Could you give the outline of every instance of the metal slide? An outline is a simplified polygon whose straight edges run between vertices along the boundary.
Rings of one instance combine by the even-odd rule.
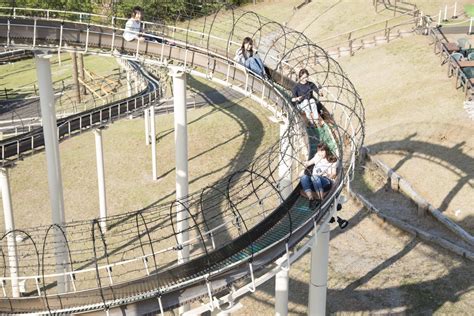
[[[67,224],[63,229],[69,252],[70,264],[64,274],[74,286],[66,293],[56,293],[54,287],[54,247],[47,242],[49,227],[39,227],[27,232],[17,231],[16,235],[24,234],[24,246],[18,246],[26,259],[21,269],[30,273],[29,277],[20,276],[31,290],[18,299],[8,294],[9,279],[6,264],[2,281],[5,297],[0,298],[0,311],[7,313],[39,313],[85,312],[105,310],[143,314],[162,312],[192,301],[228,292],[230,285],[248,281],[249,291],[253,291],[256,272],[264,271],[296,245],[324,219],[352,174],[356,153],[363,140],[363,109],[359,97],[338,65],[312,43],[300,44],[289,39],[296,33],[272,22],[259,21],[258,36],[264,37],[266,32],[276,39],[271,50],[276,56],[265,56],[265,64],[270,65],[271,80],[263,80],[233,62],[228,49],[234,40],[222,38],[222,33],[212,29],[232,14],[231,34],[237,38],[238,25],[248,18],[255,22],[255,14],[230,8],[221,8],[208,15],[203,29],[189,24],[181,32],[177,26],[156,25],[156,42],[127,42],[122,39],[120,27],[106,25],[103,17],[90,15],[88,23],[81,23],[69,13],[59,14],[54,11],[24,11],[0,8],[0,44],[8,47],[53,53],[69,51],[121,57],[152,65],[183,64],[193,75],[199,75],[254,99],[268,109],[289,128],[281,137],[288,139],[288,146],[283,153],[280,143],[274,144],[264,153],[256,157],[248,169],[235,171],[198,194],[189,197],[190,204],[187,208],[192,239],[186,244],[178,244],[172,213],[175,204],[153,205],[138,212],[128,213],[110,219],[108,233],[101,233],[97,220]],[[298,173],[304,160],[313,152],[320,137],[332,143],[341,163],[336,183],[321,205],[312,210],[299,194]],[[58,120],[59,139],[63,139],[85,130],[110,123],[133,112],[158,103],[159,97],[154,79],[148,78],[151,85],[147,90],[136,96]],[[299,115],[289,103],[287,95],[294,83],[294,69],[305,66],[326,88],[325,113],[326,127],[306,130]],[[44,146],[41,129],[0,141],[1,161],[5,164],[33,153]],[[286,155],[292,155],[293,192],[284,200],[279,192],[278,166]],[[183,247],[195,247],[189,261],[179,264],[165,256]],[[134,240],[125,235],[134,230]],[[285,45],[277,39],[285,37]],[[81,13],[81,20],[88,14]],[[153,29],[151,22],[146,29]]]

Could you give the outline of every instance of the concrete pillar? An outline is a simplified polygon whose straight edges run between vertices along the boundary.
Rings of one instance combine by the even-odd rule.
[[[96,150],[96,155],[97,173],[98,181],[99,203],[99,216],[101,219],[100,223],[102,231],[104,234],[107,230],[106,220],[107,216],[106,193],[104,163],[103,150],[102,133],[102,129],[99,128],[94,130]]]
[[[63,191],[59,150],[59,145],[57,135],[58,130],[57,128],[55,102],[53,93],[50,61],[51,55],[40,54],[35,57],[39,89],[42,120],[47,163],[49,192],[52,211],[52,223],[62,227],[65,222]],[[69,267],[67,246],[61,232],[55,229],[55,239],[56,273],[64,273]],[[58,292],[64,292],[67,290],[68,278],[65,276],[57,276],[57,286]]]
[[[15,229],[13,212],[12,207],[10,189],[9,185],[8,170],[7,168],[0,168],[0,179],[1,191],[3,206],[4,217],[5,227],[5,232],[9,232]],[[11,233],[7,235],[8,259],[11,280],[12,292],[12,297],[19,297],[18,278],[18,263],[16,241],[15,237],[15,233]]]
[[[188,184],[188,155],[186,98],[186,74],[183,68],[179,67],[172,67],[169,72],[173,78],[174,114],[174,126],[176,153],[176,200],[187,206]],[[188,240],[188,214],[184,207],[178,202],[176,206],[177,217],[176,219],[178,235],[178,242],[181,244]],[[186,263],[189,259],[189,246],[185,246],[178,253],[178,263]],[[187,304],[179,308],[180,314],[189,310],[189,305]]]
[[[150,121],[150,113],[149,108],[145,108],[144,111],[145,129],[145,138],[147,147],[149,144],[150,146],[150,129],[149,125]]]
[[[149,110],[150,110],[150,134],[148,138],[151,140],[152,168],[152,178],[153,180],[157,180],[158,176],[157,175],[157,167],[156,146],[156,140],[155,113],[155,107],[156,106],[152,105]]]
[[[79,76],[78,72],[77,53],[72,51],[71,56],[73,68],[72,75],[75,88],[76,99],[78,103],[81,103],[81,97],[79,79],[78,81]]]
[[[289,270],[280,270],[275,276],[275,316],[284,316],[288,314],[288,302],[289,280]]]
[[[309,288],[308,305],[308,315],[313,316],[324,316],[326,312],[327,281],[328,269],[329,241],[330,237],[330,227],[327,219],[322,225],[321,228],[316,237],[311,248],[311,272]],[[334,203],[333,210],[330,212],[334,215],[335,211],[336,203]]]
[[[288,128],[288,124],[282,121],[280,124],[280,146],[279,169],[278,168],[279,176],[279,189],[283,199],[285,199],[292,193],[292,183],[291,179],[292,171],[291,167],[292,163],[292,150],[290,143]],[[289,270],[280,270],[275,276],[275,315],[280,316],[288,315],[288,301],[289,279]]]

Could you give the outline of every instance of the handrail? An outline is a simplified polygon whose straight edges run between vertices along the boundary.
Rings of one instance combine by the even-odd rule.
[[[243,70],[241,65],[235,65],[233,61],[227,56],[200,47],[194,43],[189,43],[186,39],[186,42],[177,40],[175,44],[177,46],[181,49],[183,49],[185,67],[193,64],[191,60],[186,61],[186,57],[188,53],[193,54],[202,54],[202,56],[207,56],[208,62],[207,68],[204,66],[206,74],[202,73],[203,76],[225,86],[231,86],[236,83],[242,83],[242,78],[235,78],[229,77],[231,68],[234,72],[235,77],[235,70]],[[273,83],[264,81],[259,78],[249,76],[249,72],[245,71],[245,76],[244,80],[246,81],[244,88],[236,86],[232,87],[235,91],[243,92],[266,107],[274,109],[273,110],[277,115],[279,110],[281,114],[285,110],[293,111],[290,107],[287,99],[283,92],[279,91]],[[345,104],[338,100],[342,93],[348,92],[349,98],[358,98],[358,95],[351,90],[350,82],[346,80],[345,82],[346,86],[342,89],[348,89],[341,91],[332,91],[332,86],[328,84],[326,87],[328,89],[328,95],[332,99],[333,109],[341,105],[341,118],[345,116],[346,118],[345,125],[341,125],[342,129],[347,128],[349,134],[353,136],[355,128],[352,124],[354,118],[353,113],[348,113],[351,109],[348,107],[346,112]],[[176,284],[169,286],[169,289],[176,289],[210,276],[215,276],[224,271],[226,271],[240,264],[249,257],[247,253],[229,266],[221,267],[217,268],[206,275],[195,276],[185,281],[176,282]],[[262,254],[268,249],[274,245],[278,245],[283,240],[290,234],[300,231],[306,232],[300,222],[298,227],[292,228],[290,232],[285,232],[286,235],[282,238],[265,245],[266,246],[253,254],[253,255]],[[323,208],[327,208],[332,199],[339,194],[340,190],[345,182],[346,174],[343,175],[342,170],[339,171],[340,180],[337,186],[329,197],[324,202],[322,206]],[[104,269],[110,269],[111,265],[117,265],[128,264],[132,262],[137,262],[137,260],[144,260],[145,254],[134,258],[99,266],[101,271]],[[126,58],[148,60],[148,57],[139,49],[141,44],[137,41],[136,53],[134,57],[130,54]],[[351,143],[349,153],[347,156],[351,159],[347,162],[350,167],[344,171],[351,172],[352,168],[350,166],[353,162],[352,158],[355,154],[354,150],[353,150],[356,143]],[[306,133],[304,130],[298,130],[298,134],[292,136],[299,139],[305,137]],[[334,137],[341,138],[337,125],[335,123],[334,127],[334,134],[329,137]],[[315,214],[311,213],[304,223],[315,221]],[[94,46],[89,44],[86,39],[86,49],[88,46],[88,52],[94,53]],[[293,119],[300,120],[299,116],[289,117],[282,116],[285,120]],[[295,158],[302,151],[304,152],[303,147],[297,147]],[[226,79],[222,79],[222,75],[225,75],[225,70],[222,66],[224,63],[227,68],[227,75]],[[205,235],[209,235],[220,226],[211,230],[206,230]],[[160,252],[173,250],[173,246],[168,248],[159,250]],[[87,38],[94,31],[87,28]],[[215,69],[211,67],[219,67],[221,68],[214,74],[211,72]],[[107,55],[113,55],[117,53],[111,51],[102,54]],[[67,275],[71,276],[81,270],[76,270],[75,272],[71,271]],[[199,238],[194,238],[186,242],[190,244]],[[58,274],[44,274],[43,276],[51,277]],[[266,95],[265,88],[270,89],[270,94]],[[72,48],[64,46],[60,49],[67,50]],[[104,299],[103,306],[106,309],[108,306]],[[255,204],[251,202],[247,209],[251,209],[251,206]],[[156,251],[152,254],[147,254],[148,257],[156,254]],[[97,265],[92,269],[97,271],[98,267]],[[163,62],[163,58],[161,58],[162,64],[166,64],[166,61]],[[195,73],[197,69],[192,69],[191,72]],[[288,80],[288,77],[282,77],[282,83],[283,79]],[[85,25],[92,25],[88,23],[79,23]],[[289,67],[295,67],[289,63],[288,64]],[[343,154],[342,150],[337,153]],[[356,115],[354,119],[359,119]],[[299,128],[299,126],[295,126],[294,128]],[[256,87],[253,82],[257,83]],[[191,30],[187,30],[187,32],[191,32]],[[248,91],[249,88],[253,90]],[[161,293],[160,289],[157,291]],[[171,55],[169,58],[173,58]],[[59,274],[63,275],[67,274]]]
[[[45,278],[51,278],[63,275],[67,275],[71,277],[77,275],[89,272],[95,272],[96,269],[108,271],[109,268],[127,264],[135,262],[140,261],[147,258],[167,251],[174,250],[175,247],[171,247],[154,252],[154,253],[148,254],[131,259],[104,265],[92,268],[80,270],[69,271],[62,273],[56,273],[46,274],[42,276]],[[211,234],[213,232],[226,225],[229,222],[225,222],[225,223],[208,231],[204,232],[205,235]],[[22,276],[17,278],[21,280],[35,280],[40,276]],[[199,238],[193,238],[184,243],[183,245],[188,245]],[[0,281],[3,280],[11,280],[11,277],[0,277]],[[242,66],[237,63],[234,67],[241,68]],[[278,90],[276,90],[275,93],[280,94],[282,98],[284,98]],[[215,54],[223,59],[226,57]],[[145,95],[154,93],[151,92]],[[194,48],[199,49],[198,46]],[[139,95],[138,98],[142,98]]]

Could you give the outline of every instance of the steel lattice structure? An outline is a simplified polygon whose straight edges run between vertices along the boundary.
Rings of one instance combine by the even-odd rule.
[[[170,309],[190,301],[219,292],[245,277],[254,278],[254,271],[267,269],[271,264],[299,242],[325,217],[345,184],[349,184],[354,170],[355,158],[364,138],[364,108],[356,90],[337,62],[304,35],[253,13],[214,3],[205,3],[174,16],[166,16],[166,22],[158,23],[144,22],[146,35],[156,38],[157,42],[125,42],[122,37],[124,19],[83,13],[19,8],[0,8],[0,43],[8,48],[21,48],[52,52],[70,51],[120,57],[138,61],[149,66],[180,65],[193,75],[200,76],[248,96],[266,108],[287,127],[281,138],[242,170],[234,170],[232,174],[189,196],[184,206],[189,224],[189,242],[178,243],[175,217],[176,207],[180,202],[152,205],[136,212],[128,212],[107,219],[107,232],[103,233],[98,219],[7,232],[2,236],[3,284],[4,297],[0,299],[0,310],[6,312],[74,312],[105,309],[140,302],[148,312]],[[337,179],[330,193],[315,210],[307,208],[305,202],[299,195],[298,175],[318,141],[329,142],[340,163]],[[127,114],[157,104],[159,97],[154,84],[147,91],[123,101],[107,105],[58,121],[60,140],[75,135],[79,131],[106,124]],[[300,115],[290,102],[291,89],[300,68],[307,68],[312,80],[322,85],[325,93],[323,97],[325,128],[307,130]],[[5,165],[44,146],[41,129],[0,142],[1,161]],[[264,80],[233,61],[234,54],[245,36],[252,37],[272,79]],[[27,290],[23,298],[13,298],[9,292],[8,259],[6,237],[12,234],[18,236],[19,275]],[[55,284],[57,278],[55,256],[58,251],[67,251],[68,262],[64,263],[63,275],[70,285],[68,293],[58,293]],[[291,164],[292,192],[286,199],[282,198],[279,165]],[[190,262],[178,264],[175,253],[184,247],[190,248]],[[56,244],[53,237],[62,234],[64,243]]]

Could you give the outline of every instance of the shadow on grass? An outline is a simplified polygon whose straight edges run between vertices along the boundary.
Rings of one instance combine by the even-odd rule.
[[[328,289],[326,314],[341,313],[376,313],[380,312],[389,314],[395,312],[409,315],[414,314],[431,314],[437,311],[445,304],[458,302],[463,295],[474,290],[474,286],[470,276],[474,274],[474,264],[466,259],[460,259],[464,262],[456,267],[449,269],[449,273],[442,277],[431,280],[419,282],[400,279],[400,285],[391,287],[370,289],[366,288],[368,283],[380,273],[386,269],[391,267],[408,254],[421,242],[414,236],[401,250],[384,260],[360,278],[354,280],[342,289]],[[309,284],[292,278],[289,282],[289,302],[307,308],[308,304]],[[369,213],[362,208],[350,219],[351,227],[358,225]],[[275,293],[273,278],[271,281],[264,284],[258,289],[273,297]],[[274,308],[273,303],[254,296],[252,299],[266,305],[271,309]],[[331,232],[331,240],[348,230],[343,231],[335,227]],[[330,275],[331,278],[338,278],[347,279],[346,275]],[[416,270],[422,275],[427,272],[422,270]],[[299,289],[294,292],[290,289]],[[290,309],[289,312],[298,312]]]
[[[239,100],[243,100],[243,96],[230,89],[216,90],[211,89],[204,84],[198,81],[194,81],[195,88],[205,90],[199,94],[199,102],[204,102],[215,108],[213,110],[189,122],[188,124],[193,124],[218,111],[226,114],[239,125],[238,134],[229,139],[225,139],[194,156],[189,158],[190,164],[196,158],[206,154],[231,141],[238,137],[244,135],[242,143],[235,157],[224,166],[217,168],[190,180],[190,184],[205,178],[209,175],[223,170],[228,169],[226,173],[222,178],[228,177],[237,171],[247,167],[255,157],[263,138],[264,132],[263,124],[257,116],[245,107],[239,105]],[[141,247],[138,241],[147,239],[147,231],[138,232],[135,237],[130,238],[114,247],[108,247],[107,251],[108,257],[118,254],[126,249],[128,251]],[[108,226],[108,230],[112,231],[115,227],[119,227],[129,222],[134,223],[137,216],[137,212],[133,212],[129,214],[116,219]],[[174,190],[141,210],[139,212],[146,212],[147,210],[167,201],[176,194]],[[75,271],[86,269],[94,266],[96,262],[106,259],[105,254],[102,254],[95,259],[74,267]],[[148,226],[148,232],[150,233],[158,230],[164,226],[170,224],[169,219],[166,218],[160,221],[154,222],[152,226]],[[221,217],[219,212],[212,217],[213,226],[217,226],[224,222],[224,218]],[[219,235],[219,240],[223,242],[232,238],[225,229]],[[175,264],[174,260],[164,264],[160,264],[160,270],[168,268]],[[56,282],[50,282],[42,290],[50,290],[56,286]],[[162,177],[163,177],[173,172],[174,168],[163,172]],[[221,201],[212,201],[213,204],[222,204],[225,198],[223,195]],[[36,295],[35,290],[24,294],[24,296]],[[204,220],[201,214],[192,214],[199,218],[195,220]],[[164,132],[168,135],[174,131],[171,129]],[[196,250],[202,250],[198,243]],[[157,272],[154,269],[150,269],[150,273]],[[165,136],[161,135],[157,138],[160,139]],[[204,209],[208,206],[204,204]]]
[[[458,177],[455,186],[451,188],[440,204],[437,208],[442,212],[446,211],[449,205],[461,190],[467,185],[474,190],[474,159],[463,152],[462,148],[465,144],[464,140],[452,147],[448,147],[433,143],[415,140],[412,139],[418,135],[415,133],[402,140],[386,141],[369,146],[369,149],[372,154],[388,154],[397,155],[403,157],[392,169],[395,171],[399,170],[405,163],[414,158],[428,161],[450,171]],[[456,222],[466,229],[474,227],[474,220],[467,218]],[[439,183],[434,184],[441,186],[445,185],[441,178]]]
[[[469,276],[474,274],[474,265],[466,264],[450,269],[449,273],[439,278],[420,282],[401,281],[399,286],[371,289],[361,288],[382,271],[390,267],[413,250],[419,242],[415,237],[399,251],[375,267],[363,276],[355,280],[342,289],[328,289],[326,314],[341,313],[382,312],[388,314],[395,312],[409,315],[418,314],[432,314],[448,302],[455,303],[465,294],[473,290],[474,288]],[[289,301],[296,305],[307,307],[308,303],[309,284],[298,280],[290,279],[289,286]],[[260,289],[274,297],[274,282],[266,282]],[[254,297],[253,299],[272,308],[273,303]],[[292,288],[299,291],[291,291]]]
[[[459,301],[463,295],[474,290],[471,276],[474,275],[474,265],[471,261],[458,257],[460,264],[455,267],[446,267],[449,271],[446,275],[430,280],[420,282],[419,278],[428,279],[424,274],[431,272],[422,267],[416,270],[421,276],[412,282],[407,278],[402,278],[399,286],[382,288],[367,289],[367,284],[384,270],[391,267],[410,253],[421,241],[415,237],[400,250],[386,259],[382,259],[378,265],[364,275],[353,280],[342,289],[328,289],[327,298],[327,314],[344,312],[349,313],[373,312],[413,314],[431,314],[437,311],[447,303],[454,303]],[[464,186],[469,185],[473,188],[474,170],[474,159],[461,151],[464,141],[452,147],[447,147],[431,143],[413,140],[414,134],[400,141],[387,141],[378,143],[369,147],[372,154],[398,154],[404,157],[393,167],[395,171],[411,159],[425,159],[455,173],[459,177],[457,182],[442,201],[440,209],[444,211],[452,200]],[[308,307],[308,284],[294,279],[290,279],[289,301],[304,308]],[[356,228],[370,213],[361,207],[349,220],[350,224],[344,231],[334,225],[331,231],[331,240]],[[358,179],[356,173],[356,180],[353,186],[357,191],[377,194],[384,190],[389,190],[388,183],[374,193],[370,185],[362,179]],[[273,279],[259,288],[268,295],[274,297],[274,283]],[[474,216],[468,216],[459,222],[461,226],[470,227],[474,222]],[[273,303],[254,296],[252,298],[273,309]],[[329,277],[338,278],[337,274]],[[435,250],[440,249],[432,245]],[[290,291],[297,288],[299,291]],[[343,279],[348,277],[340,275]]]
[[[206,154],[231,141],[237,137],[244,135],[243,142],[236,155],[229,163],[190,180],[190,184],[205,178],[209,175],[223,170],[228,169],[227,173],[221,178],[227,178],[235,172],[247,167],[255,157],[258,149],[263,139],[264,131],[263,125],[259,118],[251,111],[239,105],[238,101],[242,99],[241,95],[236,93],[229,89],[219,91],[208,89],[204,92],[199,94],[200,98],[216,109],[207,114],[203,115],[188,124],[192,124],[217,111],[222,111],[239,125],[239,134],[229,139],[224,140],[218,143],[204,151],[194,156],[189,158],[190,162],[198,157]],[[147,232],[143,232],[112,249],[108,249],[108,255],[111,256],[134,245],[138,247],[137,241],[146,237]],[[138,214],[134,212],[119,219],[107,227],[110,230],[129,221],[133,221]],[[166,201],[175,195],[175,191],[173,191],[139,211],[144,211]],[[169,223],[169,219],[165,219],[148,228],[148,232],[152,232]],[[217,226],[224,222],[224,219],[217,214],[214,214],[213,220],[213,226]],[[219,236],[219,240],[228,240],[232,236],[226,236],[227,231],[224,230]],[[76,268],[76,270],[81,270],[94,265],[94,262],[90,262]],[[226,198],[222,195],[222,200],[217,202],[213,199],[212,204],[220,204]],[[171,169],[164,172],[164,176],[170,173],[175,169]],[[194,214],[202,221],[202,214]],[[195,81],[196,85],[204,85],[206,84]],[[106,257],[102,256],[97,261],[104,259]],[[170,133],[173,132],[169,130],[164,133]],[[161,267],[166,268],[170,264]],[[198,90],[203,87],[197,86]],[[225,107],[221,107],[224,103]]]

